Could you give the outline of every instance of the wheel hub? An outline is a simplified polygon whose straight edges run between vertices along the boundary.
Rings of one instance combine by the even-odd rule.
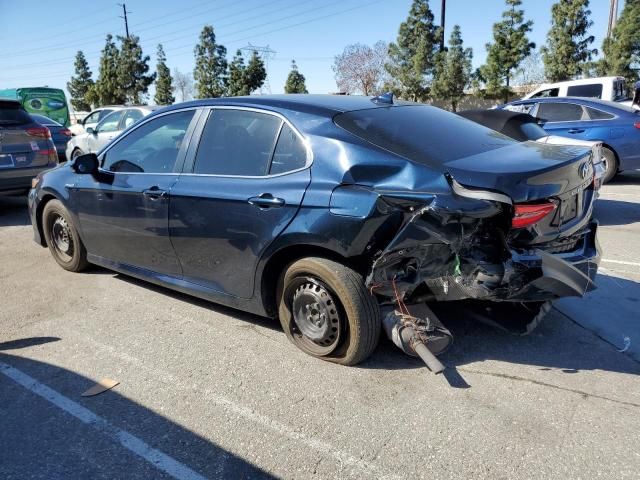
[[[292,304],[292,310],[295,323],[300,332],[306,337],[318,345],[325,347],[333,346],[337,343],[339,336],[339,319],[335,303],[327,289],[322,286],[312,282],[308,282],[298,287],[295,292]]]
[[[59,251],[66,254],[70,254],[72,249],[72,244],[71,237],[68,224],[66,220],[62,217],[58,216],[54,222],[52,226],[52,236],[56,246]]]

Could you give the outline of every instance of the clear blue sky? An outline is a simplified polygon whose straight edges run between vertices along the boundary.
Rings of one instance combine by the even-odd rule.
[[[163,43],[170,68],[190,72],[193,68],[193,49],[203,24],[214,25],[218,41],[227,47],[230,59],[236,49],[251,43],[258,46],[269,45],[276,53],[268,68],[272,93],[282,93],[291,60],[295,58],[312,94],[335,91],[336,87],[331,67],[334,55],[339,54],[347,44],[358,42],[372,44],[379,40],[392,41],[396,38],[399,25],[407,16],[412,0],[127,0],[130,32],[140,36],[145,54],[151,55],[151,66],[155,69],[155,50],[158,43]],[[47,85],[64,88],[73,71],[74,54],[80,49],[85,52],[95,79],[98,73],[98,61],[106,33],[124,35],[124,25],[121,8],[114,1],[67,0],[63,1],[23,0],[0,0],[0,88]],[[504,0],[448,0],[446,25],[448,33],[454,24],[460,24],[465,43],[474,49],[474,67],[483,64],[485,57],[485,43],[492,40],[492,26],[499,18],[505,7]],[[534,21],[531,39],[539,45],[543,44],[550,24],[552,0],[523,0],[526,18]],[[607,28],[609,1],[605,0],[591,0],[593,26],[591,32],[596,38],[594,45],[599,49]],[[440,16],[440,0],[432,0],[430,4],[438,23]],[[621,0],[619,12],[625,3]]]

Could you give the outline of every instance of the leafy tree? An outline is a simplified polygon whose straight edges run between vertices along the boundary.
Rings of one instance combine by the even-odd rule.
[[[148,88],[154,81],[156,73],[148,74],[150,57],[144,56],[139,41],[139,37],[133,35],[126,37],[118,37],[121,43],[120,53],[117,65],[117,77],[122,96],[126,103],[135,104],[139,104],[148,90]]]
[[[288,76],[284,87],[285,93],[290,94],[299,93],[306,94],[308,93],[305,82],[306,80],[303,74],[302,75],[299,71],[296,63],[293,59],[291,66],[291,70]]]
[[[94,86],[88,93],[88,98],[89,102],[97,106],[116,104],[121,104],[125,102],[126,98],[123,93],[123,91],[119,86],[118,71],[120,54],[111,34],[107,34],[106,39],[105,46],[101,54],[99,70],[99,77]]]
[[[174,91],[180,95],[180,102],[183,102],[192,99],[193,95],[193,82],[190,74],[186,74],[181,72],[176,68],[173,73],[174,81]]]
[[[439,44],[440,35],[439,30],[433,23],[434,17],[427,0],[413,0],[407,20],[400,25],[397,42],[389,45],[389,54],[390,60],[386,65],[386,69],[393,78],[396,92],[400,96],[415,101],[424,101],[429,98],[430,92],[428,80],[433,71],[435,64],[435,54]]]
[[[333,68],[335,73],[336,83],[341,92],[350,94],[358,92],[368,96],[381,93],[383,89],[383,84],[387,76],[385,65],[388,61],[388,45],[382,41],[378,41],[373,47],[358,43],[346,46],[342,54],[335,56]]]
[[[216,39],[213,27],[207,24],[203,29],[200,35],[200,43],[194,48],[195,60],[195,67],[193,76],[196,83],[196,98],[202,98],[219,97],[225,94],[227,87],[227,62],[226,57],[227,49],[222,45],[216,44]]]
[[[586,62],[590,62],[592,57],[598,53],[596,49],[591,49],[590,45],[594,40],[594,36],[588,36],[587,32],[593,23],[589,18],[591,12],[588,8],[590,0],[560,0],[552,6],[552,26],[547,36],[547,46],[542,48],[542,52],[546,77],[552,82],[568,80],[583,73]]]
[[[626,0],[624,8],[610,37],[603,42],[603,49],[604,57],[600,62],[597,70],[600,75],[623,75],[630,85],[638,79],[640,70],[640,0]]]
[[[449,50],[438,53],[434,78],[432,86],[432,93],[434,98],[449,101],[452,109],[455,113],[459,102],[464,96],[464,89],[469,85],[471,74],[473,53],[471,48],[464,49],[460,26],[454,25],[449,42]]]
[[[234,96],[245,95],[245,85],[244,80],[246,67],[244,61],[241,51],[238,49],[232,61],[229,65],[229,72],[227,88],[227,96]]]
[[[72,76],[70,80],[66,85],[71,97],[70,101],[74,109],[78,111],[87,111],[91,110],[90,102],[86,99],[91,97],[89,93],[93,87],[94,83],[92,79],[92,72],[90,71],[88,63],[82,51],[78,51],[74,63],[76,76]]]
[[[252,55],[248,63],[244,73],[244,80],[247,94],[250,94],[263,86],[267,76],[266,69],[263,61],[256,51],[253,51]]]
[[[512,73],[535,47],[535,43],[529,41],[527,35],[532,29],[533,21],[524,21],[524,11],[515,7],[521,6],[522,0],[505,0],[508,8],[502,15],[503,20],[494,24],[493,29],[494,43],[487,43],[487,63],[482,66],[479,73],[486,84],[487,93],[491,95],[504,95],[504,101],[508,103]]]
[[[533,50],[523,61],[515,72],[515,76],[514,77],[516,84],[522,87],[526,87],[525,90],[528,93],[536,89],[541,83],[545,82],[546,79],[542,54],[540,50]]]
[[[155,103],[159,105],[170,105],[174,103],[175,99],[173,95],[172,78],[170,70],[166,64],[166,56],[161,44],[159,44],[157,48],[156,85],[156,91],[154,99]]]

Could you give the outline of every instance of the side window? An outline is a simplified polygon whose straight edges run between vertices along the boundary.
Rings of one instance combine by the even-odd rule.
[[[600,83],[597,84],[590,84],[569,86],[567,90],[567,96],[585,97],[592,98],[602,98],[603,85]]]
[[[269,173],[274,174],[282,173],[299,169],[305,167],[307,160],[307,150],[301,138],[285,123],[280,133],[272,161]]]
[[[537,117],[548,122],[555,122],[578,121],[583,118],[583,108],[579,105],[567,103],[549,103],[540,103],[538,108]]]
[[[84,123],[91,124],[97,123],[100,119],[101,115],[103,111],[98,111],[91,114],[87,117],[85,118]]]
[[[589,116],[590,120],[605,120],[614,118],[614,115],[611,114],[603,111],[588,107],[585,107]]]
[[[505,106],[504,109],[509,111],[522,113],[531,114],[530,113],[535,105],[534,103],[525,103],[527,104],[509,105]]]
[[[270,161],[273,154],[277,135],[282,122],[279,118],[273,115],[251,111],[227,109],[214,109],[207,120],[197,152],[195,160],[194,173],[207,174],[249,176],[266,176]]]
[[[100,121],[114,111],[115,110],[109,109],[104,109],[98,112],[98,117],[96,121],[98,122]]]
[[[124,130],[145,116],[140,110],[136,109],[131,110],[127,110],[124,116],[123,126]]]
[[[559,89],[557,88],[551,88],[553,89],[549,89],[543,90],[533,95],[531,98],[538,98],[557,97],[559,94]]]
[[[101,133],[106,132],[113,132],[118,130],[120,121],[125,111],[117,111],[107,116],[96,126],[97,130]]]
[[[106,152],[102,160],[102,168],[113,172],[168,173],[173,172],[180,150],[186,148],[184,138],[195,112],[191,110],[163,115],[147,122],[124,136],[111,148]]]

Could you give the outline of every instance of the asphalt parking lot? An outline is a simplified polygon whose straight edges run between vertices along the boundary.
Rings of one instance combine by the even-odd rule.
[[[288,343],[278,323],[211,304],[96,268],[82,275],[65,272],[55,264],[48,251],[33,244],[24,199],[0,199],[0,478],[173,478],[519,478],[546,479],[639,478],[640,364],[556,309],[531,337],[517,337],[462,318],[441,318],[456,336],[453,348],[440,358],[450,367],[446,376],[432,376],[419,362],[404,355],[384,338],[372,357],[359,367],[343,367],[315,360]],[[640,174],[628,174],[605,187],[596,209],[601,223],[600,240],[604,249],[603,274],[628,281],[631,302],[639,302],[640,262]],[[121,382],[113,390],[94,397],[81,397],[81,393],[105,376]],[[611,319],[615,322],[616,306],[611,304]]]

